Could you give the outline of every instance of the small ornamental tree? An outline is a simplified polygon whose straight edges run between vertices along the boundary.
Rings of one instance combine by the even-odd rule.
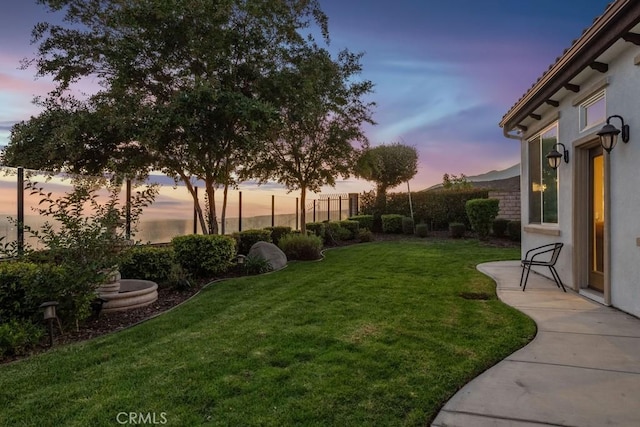
[[[472,228],[477,232],[480,239],[485,241],[489,235],[493,221],[497,216],[499,212],[499,199],[473,199],[466,202],[466,211]]]

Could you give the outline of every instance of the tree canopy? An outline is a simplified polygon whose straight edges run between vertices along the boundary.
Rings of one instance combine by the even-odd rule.
[[[386,194],[387,190],[395,187],[404,182],[408,181],[415,176],[417,172],[418,156],[417,150],[413,147],[397,143],[386,145],[384,144],[364,150],[358,160],[357,167],[357,174],[361,177],[365,179],[376,183],[376,207],[382,212],[386,204]]]
[[[263,180],[274,179],[283,184],[291,191],[300,190],[301,230],[306,232],[306,191],[319,192],[323,185],[335,185],[336,176],[348,177],[352,173],[355,163],[354,142],[365,146],[367,141],[360,125],[365,122],[373,123],[371,116],[372,103],[365,103],[361,98],[372,90],[372,83],[366,80],[358,81],[355,77],[361,72],[360,55],[342,51],[336,60],[332,59],[329,52],[312,44],[300,50],[291,62],[291,66],[280,73],[277,78],[270,82],[279,115],[280,125],[272,139],[267,141],[265,149],[260,153],[254,166],[254,173]]]
[[[34,61],[39,76],[52,76],[57,85],[44,104],[46,109],[41,115],[15,127],[10,145],[3,155],[10,163],[39,168],[66,169],[95,173],[96,169],[135,172],[158,168],[186,185],[194,198],[203,230],[217,233],[216,188],[227,189],[251,173],[246,167],[252,158],[264,157],[265,144],[276,147],[274,141],[317,140],[319,134],[337,150],[326,154],[338,157],[348,157],[343,145],[336,143],[362,138],[356,124],[369,118],[356,98],[370,89],[370,83],[351,83],[346,81],[359,70],[358,56],[345,52],[335,61],[317,45],[312,33],[317,30],[328,43],[327,18],[320,8],[318,0],[213,0],[205,2],[194,0],[125,1],[121,0],[39,0],[45,7],[65,13],[65,25],[38,23],[33,31],[33,39],[39,48]],[[72,88],[87,77],[97,81],[101,89],[82,101],[73,99]],[[192,178],[205,181],[208,205],[205,214],[196,196]],[[331,184],[333,177],[321,172],[321,177],[304,178],[299,184],[316,188],[322,180]],[[271,176],[286,184],[291,182],[283,169],[266,175],[263,168],[260,177]],[[316,163],[310,162],[308,172]]]

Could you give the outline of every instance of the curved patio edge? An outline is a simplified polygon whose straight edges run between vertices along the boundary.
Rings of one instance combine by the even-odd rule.
[[[481,264],[476,268],[496,282],[498,297],[504,302],[531,317],[537,323],[538,333],[533,341],[469,382],[446,403],[431,426],[519,426],[550,425],[573,426],[640,425],[640,412],[636,396],[640,395],[640,320],[611,308],[602,306],[571,291],[564,293],[550,280],[540,275],[531,275],[525,293],[519,286],[521,269],[519,261],[505,261]]]

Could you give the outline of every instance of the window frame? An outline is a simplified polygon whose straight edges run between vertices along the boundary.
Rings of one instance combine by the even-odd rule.
[[[555,140],[554,144],[559,142],[559,125],[557,120],[539,131],[534,136],[527,139],[528,169],[528,201],[529,209],[527,221],[531,225],[552,226],[557,227],[559,224],[559,207],[560,203],[559,192],[559,175],[558,170],[551,169],[545,156],[552,148],[551,142],[544,143],[544,136],[555,128]],[[546,201],[544,192],[549,183],[545,181],[544,175],[555,174],[550,178],[555,180],[555,201]],[[555,222],[549,222],[549,211],[545,216],[545,207],[550,203],[555,204],[555,211],[551,211],[551,216],[555,218]],[[535,206],[539,206],[539,212],[534,212]],[[538,169],[535,172],[534,167]],[[538,190],[542,187],[542,191]]]
[[[601,125],[606,122],[607,112],[606,93],[606,89],[603,89],[590,96],[586,100],[579,104],[578,111],[579,109],[579,131],[582,132],[586,131],[595,127]],[[589,125],[587,122],[588,112],[588,108],[599,102],[599,100],[603,102],[604,109],[604,113],[603,117],[601,121],[595,122]]]

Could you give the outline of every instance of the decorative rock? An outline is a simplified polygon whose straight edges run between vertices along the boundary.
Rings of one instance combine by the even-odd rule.
[[[254,257],[264,259],[269,262],[274,271],[282,268],[287,265],[287,258],[283,251],[275,245],[271,243],[261,241],[254,244],[251,248],[247,256],[248,257]]]

